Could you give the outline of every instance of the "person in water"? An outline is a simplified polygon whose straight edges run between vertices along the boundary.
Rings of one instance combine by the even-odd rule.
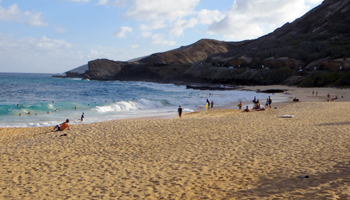
[[[180,105],[178,109],[179,118],[181,118],[182,113],[182,109]]]
[[[55,130],[58,131],[64,131],[66,129],[70,130],[69,124],[67,123],[69,123],[69,119],[67,119],[66,122],[63,123],[59,125],[56,125],[54,128],[51,132],[54,132]]]
[[[81,116],[81,121],[85,120],[84,119],[84,111]]]

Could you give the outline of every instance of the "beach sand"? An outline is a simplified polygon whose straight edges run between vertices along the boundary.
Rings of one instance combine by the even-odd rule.
[[[171,119],[142,119],[122,120],[71,126],[71,130],[60,132],[50,132],[53,127],[31,128],[0,128],[0,199],[350,199],[350,122],[349,115],[350,111],[349,90],[319,89],[319,97],[313,97],[310,88],[294,88],[287,92],[292,96],[296,95],[302,101],[276,104],[278,109],[248,113],[231,109],[216,109],[183,114],[182,120],[175,116]],[[335,102],[325,102],[329,91],[332,95],[345,96]],[[262,89],[267,87],[245,87],[252,90]],[[294,115],[294,118],[278,118],[283,115]],[[274,88],[285,86],[268,86]],[[306,175],[310,178],[299,178]],[[68,136],[60,136],[63,132]]]

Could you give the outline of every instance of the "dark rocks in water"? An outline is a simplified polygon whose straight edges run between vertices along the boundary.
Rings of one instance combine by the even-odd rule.
[[[283,93],[287,91],[289,90],[279,89],[271,89],[260,91],[260,88],[259,90],[258,88],[257,93]]]
[[[201,85],[186,85],[186,89],[190,89],[203,90],[234,90],[238,89],[236,87],[232,87],[218,86]]]

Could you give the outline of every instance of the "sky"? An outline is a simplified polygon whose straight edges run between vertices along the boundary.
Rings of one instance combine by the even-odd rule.
[[[292,22],[313,8],[321,4],[323,0],[180,0],[29,0],[0,0],[0,72],[47,73],[62,73],[86,64],[92,60],[104,58],[117,61],[125,61],[136,58],[170,50],[192,44],[203,38],[213,39],[223,41],[239,41],[258,38],[271,32],[288,22]]]

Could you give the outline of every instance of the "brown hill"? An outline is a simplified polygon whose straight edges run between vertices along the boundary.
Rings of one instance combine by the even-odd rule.
[[[195,43],[187,46],[183,46],[177,49],[176,49],[161,53],[156,53],[149,56],[138,61],[145,64],[164,65],[176,63],[193,63],[197,62],[204,61],[209,55],[217,53],[225,53],[232,49],[236,48],[247,43],[247,41],[239,42],[226,42],[208,39],[202,39]]]
[[[210,55],[207,61],[214,63],[218,62],[228,65],[238,65],[238,64],[252,68],[259,68],[263,65],[272,69],[284,67],[299,69],[314,70],[314,68],[321,69],[338,70],[341,65],[345,69],[350,68],[350,64],[348,59],[350,56],[350,0],[325,0],[323,3],[292,23],[288,23],[276,30],[274,32],[231,50],[225,53]],[[242,57],[248,58],[242,64]]]

